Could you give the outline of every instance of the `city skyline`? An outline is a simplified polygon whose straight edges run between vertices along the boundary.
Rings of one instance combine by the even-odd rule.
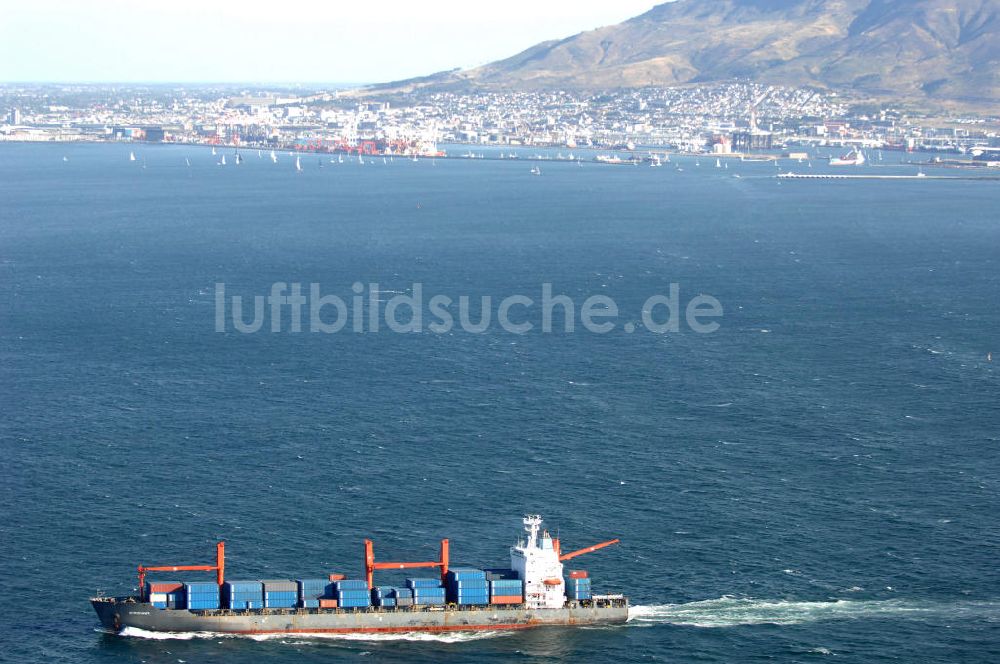
[[[581,2],[567,11],[565,4],[552,1],[511,0],[499,8],[470,5],[454,0],[436,0],[418,5],[385,0],[359,5],[318,5],[299,12],[276,11],[272,2],[221,0],[205,3],[183,0],[166,5],[136,7],[121,0],[99,0],[82,5],[61,0],[9,7],[0,26],[0,82],[189,83],[325,83],[358,84],[397,80],[457,68],[469,68],[512,55],[540,41],[560,38],[636,16],[657,4],[654,0],[625,0],[617,3]]]

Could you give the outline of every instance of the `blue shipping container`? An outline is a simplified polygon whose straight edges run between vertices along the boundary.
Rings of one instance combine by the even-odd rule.
[[[370,606],[370,598],[367,597],[363,598],[356,598],[340,599],[339,604],[340,608],[357,608]]]
[[[323,579],[305,579],[297,581],[299,593],[301,599],[317,599],[323,597],[332,597],[335,589],[333,583]]]
[[[336,590],[368,590],[367,580],[356,580],[343,580],[334,582],[334,586]]]
[[[449,581],[462,580],[486,580],[486,573],[484,570],[472,568],[451,568],[446,576]]]
[[[439,579],[427,578],[406,578],[406,584],[408,588],[439,588],[443,586]]]

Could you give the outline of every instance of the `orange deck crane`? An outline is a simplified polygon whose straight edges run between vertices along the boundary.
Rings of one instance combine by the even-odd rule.
[[[217,543],[217,556],[215,565],[148,566],[138,565],[138,575],[140,599],[146,600],[145,591],[145,579],[146,573],[151,571],[158,572],[201,571],[215,571],[217,575],[217,582],[220,587],[224,584],[225,556],[225,543],[221,541]]]
[[[561,553],[560,543],[559,539],[553,539],[553,546],[556,552],[559,557],[559,561],[563,561],[567,560],[602,549],[609,546],[619,543],[620,539],[615,539],[607,541],[564,554]]]
[[[364,539],[364,559],[367,585],[369,589],[373,589],[373,572],[378,569],[400,569],[434,567],[439,567],[442,581],[447,574],[449,563],[449,539],[442,539],[440,545],[440,557],[439,561],[415,562],[376,562],[374,557],[373,542],[369,539]]]

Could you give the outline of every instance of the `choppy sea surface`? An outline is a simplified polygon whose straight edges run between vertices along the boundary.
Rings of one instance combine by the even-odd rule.
[[[681,156],[660,168],[547,161],[533,177],[523,149],[520,160],[345,160],[345,164],[303,155],[299,174],[291,157],[243,152],[244,164],[221,167],[207,149],[170,146],[0,144],[0,609],[1,659],[17,662],[639,661],[656,662],[983,662],[1000,652],[1000,205],[1000,183],[957,180],[778,181],[776,171],[824,172],[825,164],[727,162]],[[620,536],[622,544],[572,562],[590,571],[596,591],[628,593],[635,608],[627,626],[437,636],[232,638],[209,634],[102,633],[87,597],[131,590],[137,564],[207,564],[218,539],[225,539],[231,578],[289,578],[361,572],[361,539],[372,536],[379,558],[432,559],[439,538],[450,537],[454,563],[503,566],[523,512],[540,512],[569,549]],[[421,284],[424,295],[540,298],[542,283],[579,304],[593,294],[610,296],[621,310],[613,331],[561,330],[512,334],[494,325],[482,333],[292,332],[216,330],[216,283],[250,303],[277,282],[315,284],[350,301],[352,283],[378,283],[382,301]],[[702,293],[717,298],[724,310],[718,331],[653,333],[640,323],[646,298],[668,292],[677,283],[681,304]],[[915,174],[910,155],[888,154],[856,172]],[[519,321],[541,322],[538,306],[516,309]]]

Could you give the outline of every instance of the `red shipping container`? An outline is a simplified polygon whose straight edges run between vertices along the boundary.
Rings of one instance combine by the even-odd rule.
[[[330,575],[329,573],[329,580],[332,581],[337,581],[344,580],[346,579],[346,575],[342,574],[335,574],[331,573]]]
[[[183,584],[174,582],[163,582],[157,583],[151,582],[148,584],[150,593],[168,593],[175,592],[183,588]]]
[[[319,608],[338,608],[338,599],[329,599],[319,598]]]
[[[588,572],[583,570],[571,570],[568,575],[569,578],[575,579],[579,579],[588,578]]]
[[[520,595],[511,595],[509,596],[493,596],[490,601],[491,604],[520,604],[524,601]]]

